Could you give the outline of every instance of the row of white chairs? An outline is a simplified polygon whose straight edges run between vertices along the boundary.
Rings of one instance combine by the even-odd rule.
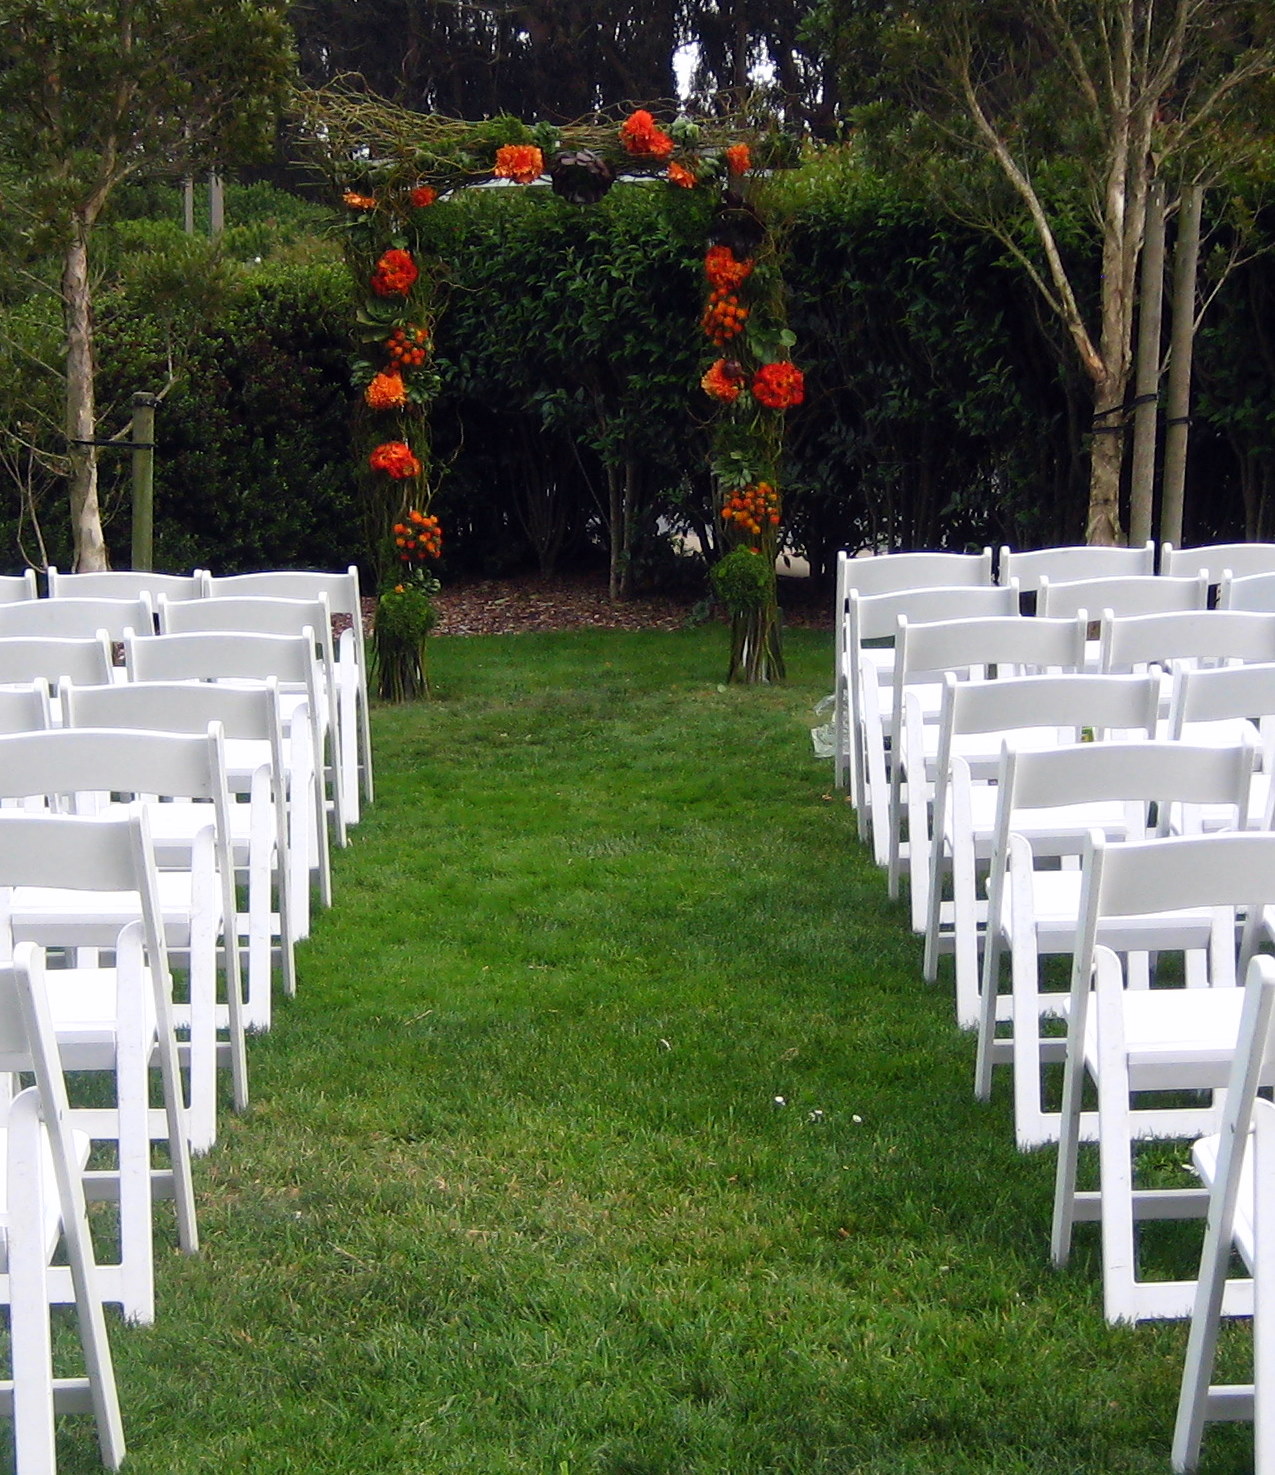
[[[1065,1265],[1077,1221],[1101,1222],[1104,1308],[1112,1321],[1194,1315],[1174,1456],[1175,1469],[1193,1469],[1207,1418],[1257,1416],[1259,1471],[1275,1472],[1275,1439],[1263,1432],[1262,1391],[1275,1359],[1261,1344],[1275,1322],[1275,1205],[1267,1209],[1267,1322],[1258,1314],[1258,1367],[1253,1387],[1219,1389],[1210,1384],[1218,1317],[1262,1307],[1260,1212],[1263,1179],[1238,1146],[1254,1108],[1245,1081],[1271,1083],[1270,1005],[1255,1002],[1275,993],[1275,962],[1258,951],[1270,942],[1275,914],[1275,836],[1259,719],[1275,713],[1275,670],[1269,617],[1240,626],[1202,613],[1160,627],[1103,617],[1106,675],[1084,674],[1087,618],[1023,620],[1007,614],[896,624],[890,691],[902,689],[901,716],[884,750],[895,780],[877,795],[897,871],[900,805],[906,809],[918,888],[928,976],[935,976],[943,921],[958,958],[958,1017],[979,1030],[975,1089],[987,1096],[996,1064],[1013,1069],[1016,1128],[1021,1145],[1059,1144],[1051,1257]],[[1211,1203],[1204,1259],[1197,1280],[1168,1283],[1139,1277],[1137,1226],[1146,1218],[1199,1217]],[[1135,1183],[1135,1143],[1150,1136],[1192,1138],[1217,1130],[1223,1109],[1221,1147],[1201,1140],[1194,1153],[1205,1188],[1147,1189]],[[1070,985],[1051,994],[1042,984],[1044,957],[1060,953],[1071,955]],[[927,701],[904,677],[938,671],[943,653],[962,653]],[[1098,1143],[1099,1191],[1078,1188],[1079,1146]],[[1045,1110],[1041,1082],[1053,1061],[1062,1067],[1061,1109]],[[1145,1107],[1147,1090],[1205,1093],[1187,1105]],[[1227,1282],[1226,1269],[1233,1242],[1255,1271],[1249,1283]],[[1165,959],[1181,953],[1185,987],[1164,986]],[[878,655],[863,662],[874,691],[887,664]],[[1141,652],[1115,675],[1110,651]],[[1002,992],[1001,959],[1011,959],[1010,992]],[[1097,1094],[1097,1110],[1081,1110],[1088,1082]],[[1148,645],[1118,635],[1137,624]],[[1266,1393],[1266,1420],[1275,1423],[1274,1391]]]
[[[124,668],[112,666],[112,639],[103,626],[90,638],[0,637],[0,1073],[22,1069],[36,1046],[12,1024],[21,1012],[6,1001],[34,993],[47,1007],[44,1059],[56,1062],[31,1091],[6,1096],[8,1197],[0,1232],[11,1326],[12,1380],[0,1390],[0,1406],[13,1411],[18,1472],[52,1471],[54,1414],[65,1409],[95,1413],[103,1462],[116,1469],[125,1445],[101,1310],[107,1301],[138,1323],[154,1319],[154,1207],[160,1198],[174,1202],[178,1245],[188,1253],[199,1249],[190,1159],[215,1141],[219,1075],[225,1075],[236,1110],[248,1105],[247,1040],[250,1029],[269,1027],[275,965],[286,993],[295,987],[295,943],[307,930],[312,875],[325,902],[331,901],[322,729],[313,716],[326,698],[315,675],[324,639],[313,625],[284,636],[236,630],[160,634],[121,627]],[[50,1306],[75,1304],[88,1374],[78,1380],[54,1379],[48,1350]],[[95,1258],[83,1204],[85,1195],[117,1204],[116,1234]],[[112,1084],[93,1099],[64,1107],[63,1070],[107,1073]],[[57,1243],[66,1244],[66,1268],[52,1262]],[[156,1076],[163,1106],[150,1106]]]

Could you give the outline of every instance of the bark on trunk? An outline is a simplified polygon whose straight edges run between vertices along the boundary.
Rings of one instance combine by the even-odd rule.
[[[1124,450],[1125,428],[1123,422],[1124,376],[1117,376],[1096,386],[1094,398],[1094,415],[1090,470],[1090,491],[1085,540],[1088,545],[1119,546],[1124,542],[1121,528],[1119,499]]]
[[[109,567],[98,502],[96,449],[92,444],[96,429],[92,309],[88,262],[89,222],[79,218],[74,222],[72,238],[64,254],[61,285],[67,341],[66,358],[65,426],[68,442],[70,511],[74,542],[74,569],[78,572],[101,571]]]

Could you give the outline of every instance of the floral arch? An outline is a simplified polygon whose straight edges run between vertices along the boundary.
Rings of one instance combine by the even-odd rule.
[[[363,294],[355,325],[359,346],[352,377],[363,398],[359,441],[369,483],[370,532],[384,552],[376,638],[380,693],[398,701],[425,691],[423,640],[432,622],[433,562],[441,552],[444,531],[430,510],[435,483],[430,453],[430,407],[440,385],[430,357],[446,265],[429,251],[423,218],[463,188],[500,182],[522,187],[543,181],[572,205],[596,204],[620,179],[662,179],[668,188],[713,191],[715,199],[704,257],[705,301],[698,327],[705,344],[703,377],[689,388],[713,415],[713,483],[728,553],[713,567],[713,585],[733,620],[729,679],[755,683],[781,678],[784,671],[774,573],[783,519],[781,467],[786,412],[803,401],[803,374],[792,358],[779,253],[765,214],[765,183],[771,172],[797,163],[799,143],[775,128],[727,119],[661,121],[644,107],[620,119],[594,118],[564,127],[503,116],[476,123],[417,114],[337,85],[302,97],[307,138],[344,203],[347,259]]]

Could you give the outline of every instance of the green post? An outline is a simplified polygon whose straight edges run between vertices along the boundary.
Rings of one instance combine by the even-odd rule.
[[[132,481],[133,485],[132,554],[131,566],[135,570],[150,571],[153,567],[153,488],[155,409],[159,399],[153,394],[138,392],[132,396]]]

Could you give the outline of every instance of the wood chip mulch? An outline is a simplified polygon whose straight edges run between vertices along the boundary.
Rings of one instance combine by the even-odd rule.
[[[575,574],[545,578],[534,574],[495,580],[464,581],[444,587],[435,600],[440,618],[433,636],[528,633],[597,628],[631,630],[676,630],[699,616],[694,599],[669,596],[645,596],[614,604],[609,600],[605,575]],[[824,600],[803,580],[781,580],[781,597],[788,626],[822,629],[831,628],[831,599]],[[367,600],[369,624],[374,601]]]

